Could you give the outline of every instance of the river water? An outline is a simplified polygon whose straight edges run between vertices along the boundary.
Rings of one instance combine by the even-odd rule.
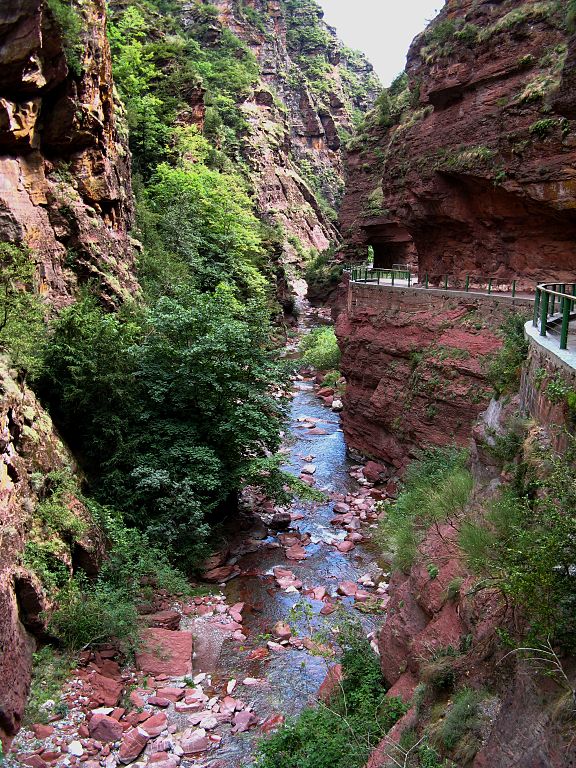
[[[242,632],[247,636],[244,643],[215,636],[201,638],[198,626],[192,628],[200,644],[194,671],[209,671],[215,685],[221,687],[226,680],[252,678],[266,681],[261,685],[241,688],[243,699],[248,692],[248,700],[259,720],[277,715],[292,716],[313,702],[329,667],[338,660],[330,652],[331,646],[337,651],[337,627],[346,615],[360,621],[368,634],[383,620],[381,614],[371,615],[360,602],[338,594],[338,586],[344,581],[356,582],[368,573],[377,584],[385,564],[378,562],[378,553],[369,541],[370,522],[361,529],[365,538],[351,552],[343,553],[336,549],[335,542],[343,540],[348,531],[331,525],[336,501],[370,500],[367,492],[350,473],[357,474],[347,456],[339,415],[326,407],[315,394],[313,380],[294,380],[288,431],[284,443],[287,470],[298,476],[306,462],[315,464],[315,487],[328,495],[325,502],[294,502],[290,510],[295,519],[289,530],[311,538],[305,549],[307,558],[299,562],[288,560],[277,534],[255,542],[250,530],[234,544],[233,552],[239,553],[234,561],[242,570],[242,574],[228,583],[224,591],[228,605],[244,603]],[[193,765],[233,768],[252,765],[252,755],[262,731],[256,728],[229,738],[224,737],[218,750],[211,758],[195,761]],[[314,639],[321,647],[310,650],[290,646],[284,651],[269,651],[263,659],[258,657],[258,650],[263,654],[269,639],[273,639],[273,626],[280,620],[290,623],[294,636]],[[289,569],[304,585],[299,591],[280,589],[274,578],[273,569],[278,566]],[[324,587],[338,610],[325,617],[319,613],[326,603],[304,592],[317,587]],[[316,427],[311,434],[310,423]]]

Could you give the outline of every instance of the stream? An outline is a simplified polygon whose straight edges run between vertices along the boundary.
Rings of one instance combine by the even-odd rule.
[[[112,646],[85,652],[62,691],[58,715],[55,700],[50,702],[48,725],[21,729],[12,750],[29,768],[116,768],[120,765],[160,768],[250,768],[260,739],[316,700],[328,671],[338,663],[338,628],[347,617],[360,622],[369,637],[379,625],[388,600],[385,567],[370,536],[377,524],[376,500],[385,497],[348,458],[339,416],[317,396],[312,373],[293,376],[288,421],[283,441],[284,468],[324,494],[321,501],[294,501],[289,508],[278,508],[255,490],[246,497],[250,512],[236,519],[226,538],[230,543],[204,575],[211,584],[194,596],[175,599],[162,595],[153,615],[142,616],[144,627],[134,665],[125,663]],[[302,312],[302,334],[320,322],[310,310]],[[298,339],[286,345],[286,354],[294,355]]]
[[[330,666],[336,663],[334,648],[338,625],[346,615],[360,622],[368,634],[382,621],[381,609],[387,600],[381,589],[382,603],[377,602],[374,588],[382,576],[385,563],[378,563],[378,550],[369,542],[369,528],[374,522],[363,524],[362,539],[350,552],[340,552],[335,545],[344,540],[348,531],[331,523],[335,516],[334,505],[339,503],[354,508],[372,507],[370,486],[347,456],[339,414],[324,405],[315,393],[313,376],[297,376],[293,382],[288,428],[284,439],[285,469],[298,476],[306,463],[314,466],[314,487],[326,494],[325,502],[294,502],[290,508],[292,522],[288,531],[257,540],[250,530],[234,544],[231,561],[241,569],[241,574],[227,583],[224,592],[227,605],[243,605],[242,631],[247,640],[241,644],[200,627],[201,620],[190,622],[196,641],[195,672],[207,672],[217,689],[228,680],[256,679],[266,682],[250,688],[248,700],[259,721],[296,715],[306,706],[313,703]],[[216,763],[211,759],[195,761],[194,765],[233,768],[252,765],[251,757],[262,732],[257,728],[221,741]],[[275,624],[280,621],[290,624],[293,638],[310,638],[317,647],[303,648],[288,642],[286,650],[275,649],[264,655],[268,640],[273,640]],[[358,599],[340,594],[337,588],[344,582],[353,582],[361,591],[365,589],[358,579],[369,582],[368,592],[379,610],[375,614],[355,607],[367,608],[362,593]],[[305,559],[298,561],[287,559],[283,539],[293,533],[305,543]],[[303,588],[280,589],[274,577],[274,568],[288,569]],[[319,612],[327,605],[336,608],[333,614],[323,615]],[[304,321],[306,330],[313,326],[308,316]],[[263,535],[257,525],[256,536]],[[305,594],[319,587],[315,594]],[[242,699],[247,689],[243,686]]]

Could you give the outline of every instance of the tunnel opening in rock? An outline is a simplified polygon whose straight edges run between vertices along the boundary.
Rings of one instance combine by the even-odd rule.
[[[366,244],[373,255],[373,267],[379,269],[409,268],[416,269],[418,260],[415,246],[411,234],[404,228],[400,226],[395,222],[383,222],[365,227]]]

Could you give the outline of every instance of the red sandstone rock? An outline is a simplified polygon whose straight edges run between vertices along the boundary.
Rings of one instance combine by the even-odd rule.
[[[54,727],[49,725],[41,724],[37,723],[37,724],[32,725],[32,730],[37,739],[46,739],[51,736],[54,732]]]
[[[131,762],[137,758],[146,746],[150,737],[143,731],[139,728],[135,728],[124,736],[120,748],[118,755],[120,763],[127,764]]]
[[[145,723],[141,726],[141,730],[150,737],[153,738],[160,735],[167,725],[167,716],[163,713],[159,713],[154,715],[145,721]]]
[[[327,674],[318,691],[317,697],[321,701],[327,704],[338,690],[343,679],[343,668],[341,664],[335,664],[329,668]]]
[[[264,733],[269,733],[279,728],[283,725],[285,721],[285,717],[280,714],[276,714],[270,716],[262,723],[261,728]]]
[[[149,674],[165,674],[176,676],[190,674],[191,670],[192,648],[192,634],[188,632],[152,628],[142,631],[142,645],[136,656],[136,662],[139,669]]]
[[[177,630],[180,624],[181,618],[180,614],[174,610],[166,610],[153,614],[149,615],[145,618],[149,627],[160,628],[170,630]]]
[[[88,724],[88,728],[90,737],[102,742],[113,742],[118,740],[122,737],[123,729],[119,722],[114,718],[101,714],[97,714],[92,716]]]
[[[92,672],[88,677],[88,684],[91,690],[90,699],[92,707],[103,706],[115,707],[119,701],[122,691],[123,685],[121,681],[106,677],[96,672]]]
[[[348,581],[343,581],[338,586],[338,593],[344,596],[348,597],[352,597],[356,594],[358,590],[358,586],[354,582]]]
[[[364,476],[368,481],[372,483],[376,483],[380,481],[382,475],[386,474],[387,470],[385,466],[381,464],[372,461],[368,461],[364,467],[362,471]]]
[[[204,572],[203,577],[204,580],[211,583],[221,583],[226,582],[239,575],[240,571],[239,567],[235,565],[228,566],[224,566]]]

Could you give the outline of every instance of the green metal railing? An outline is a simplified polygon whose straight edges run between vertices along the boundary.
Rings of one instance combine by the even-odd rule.
[[[510,293],[514,299],[517,292],[517,280],[504,280],[494,277],[487,277],[469,274],[464,277],[456,277],[448,275],[430,277],[429,273],[425,273],[422,282],[418,284],[424,288],[437,287],[446,290],[460,290],[465,292],[478,291],[484,291],[490,295],[496,292],[503,292]],[[409,287],[418,283],[418,275],[412,274],[408,268],[395,268],[403,265],[396,265],[391,269],[375,269],[371,267],[350,265],[349,269],[351,282],[364,283],[374,283],[379,284],[383,282],[393,285],[399,280],[406,280]]]
[[[539,327],[541,336],[546,337],[548,332],[560,325],[560,349],[567,349],[568,336],[570,322],[576,319],[576,283],[564,284],[549,283],[538,285],[536,289],[533,320],[533,327]]]
[[[360,267],[351,267],[351,282],[374,283],[379,284],[388,281],[394,286],[396,281],[405,279],[410,287],[415,280],[415,278],[408,269],[376,269],[368,267]]]

